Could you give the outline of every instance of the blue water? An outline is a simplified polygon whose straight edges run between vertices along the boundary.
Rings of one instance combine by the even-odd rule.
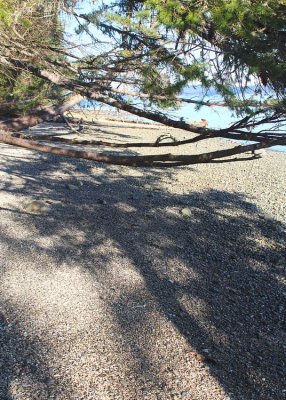
[[[178,119],[183,118],[187,122],[195,121],[199,121],[202,119],[206,119],[208,122],[208,128],[224,128],[229,126],[237,120],[237,116],[230,110],[226,107],[215,107],[201,106],[198,110],[196,106],[197,105],[184,103],[179,109],[172,109],[168,110],[168,116],[174,119]],[[191,97],[197,100],[202,99],[202,93],[199,89],[187,88],[181,97]],[[80,104],[81,107],[108,110],[112,109],[112,107],[99,105],[98,103],[94,102],[92,106],[90,102],[84,101]],[[217,95],[213,89],[208,94],[209,97],[205,98],[204,101],[220,101],[220,99]],[[286,152],[286,146],[273,146],[270,150],[281,151]],[[269,129],[270,127],[266,127]]]

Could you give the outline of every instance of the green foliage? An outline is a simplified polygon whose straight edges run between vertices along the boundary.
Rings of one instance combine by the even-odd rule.
[[[51,102],[55,103],[55,102],[60,101],[60,97],[61,91],[53,85],[48,82],[24,72],[16,73],[8,69],[5,72],[3,68],[0,71],[0,104],[2,104],[3,112],[9,113],[26,113],[35,108],[41,105],[45,105]]]
[[[200,24],[201,20],[201,16],[199,11],[195,9],[192,9],[191,4],[185,1],[175,0],[157,1],[159,0],[147,0],[147,4],[150,8],[158,11],[158,19],[165,27],[170,28],[176,28],[180,30],[184,30],[188,28],[192,24]]]
[[[286,0],[269,0],[265,1],[255,0],[153,0],[147,0],[147,5],[156,11],[158,19],[165,27],[175,29],[180,33],[187,34],[208,42],[222,51],[224,60],[232,66],[237,61],[249,68],[249,72],[255,73],[260,77],[262,84],[270,84],[277,90],[284,91],[286,85],[285,54]]]
[[[239,114],[252,112],[245,97],[246,87],[256,85],[253,99],[269,89],[273,95],[270,101],[280,106],[285,105],[286,71],[286,0],[174,0],[116,0],[90,3],[91,11],[76,17],[79,24],[76,41],[89,34],[90,45],[74,51],[80,58],[72,61],[59,52],[50,51],[50,47],[57,47],[64,42],[63,29],[59,20],[60,7],[63,3],[70,8],[81,2],[74,1],[46,0],[0,0],[0,33],[13,38],[13,43],[28,49],[27,59],[34,67],[55,69],[64,76],[77,79],[83,87],[88,84],[93,85],[100,90],[100,84],[106,88],[115,83],[134,83],[134,87],[150,97],[145,103],[158,105],[165,107],[176,105],[176,96],[182,93],[185,86],[200,84],[207,91],[214,87],[230,108]],[[5,65],[0,73],[0,102],[12,96],[24,110],[23,104],[42,104],[53,92],[53,86],[23,73],[16,74]],[[13,44],[13,56],[18,57],[19,49]],[[81,10],[85,10],[86,2],[82,1]],[[16,29],[18,35],[16,40],[13,36]],[[71,42],[70,48],[78,47]]]
[[[24,54],[26,57],[30,54],[34,66],[40,66],[42,61],[42,54],[38,49],[38,45],[43,46],[47,49],[49,45],[57,46],[60,42],[60,26],[58,14],[54,9],[57,4],[56,0],[51,2],[38,0],[19,1],[13,0],[0,0],[0,34],[4,41],[2,45],[6,43],[6,47],[2,47],[2,57],[6,56],[7,62],[0,63],[0,103],[4,112],[11,113],[27,112],[32,108],[47,104],[50,100],[57,101],[61,91],[48,82],[34,76],[13,65],[8,66],[10,58],[17,61],[19,59],[20,51],[24,49]],[[46,51],[45,57],[49,57],[48,51]],[[12,40],[11,44],[8,40]],[[53,56],[51,53],[51,60]]]

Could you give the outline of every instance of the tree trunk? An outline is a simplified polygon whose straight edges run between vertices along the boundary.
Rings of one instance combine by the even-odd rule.
[[[32,113],[28,115],[8,119],[0,122],[0,130],[8,132],[15,131],[19,131],[30,128],[43,122],[59,120],[64,113],[82,100],[83,96],[77,94],[69,97],[62,105],[58,106],[51,106],[36,110]]]

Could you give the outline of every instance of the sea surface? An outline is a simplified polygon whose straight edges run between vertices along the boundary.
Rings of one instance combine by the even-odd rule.
[[[211,107],[207,106],[200,106],[199,108],[193,104],[183,103],[183,105],[177,109],[168,109],[168,116],[174,119],[178,119],[183,118],[186,122],[199,121],[205,118],[208,122],[208,127],[213,128],[224,128],[229,126],[235,122],[238,119],[234,112],[226,107],[215,106]],[[199,86],[198,88],[186,88],[181,96],[184,97],[191,98],[195,100],[202,100],[202,91]],[[111,107],[97,103],[97,102],[84,101],[80,103],[80,107],[91,109],[111,110]],[[209,90],[208,96],[204,97],[203,101],[217,102],[221,101],[221,99],[214,90]],[[273,146],[271,150],[286,152],[286,146]],[[140,108],[140,101],[136,101],[136,105]],[[271,128],[268,124],[267,129]],[[261,127],[265,129],[266,125]],[[130,118],[134,118],[134,116],[130,116]],[[149,122],[148,120],[144,120]]]

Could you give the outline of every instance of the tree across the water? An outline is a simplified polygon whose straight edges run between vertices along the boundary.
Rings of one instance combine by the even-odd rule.
[[[257,0],[109,0],[105,1],[39,0],[0,0],[0,141],[9,144],[52,153],[114,164],[149,167],[171,167],[190,164],[236,160],[233,156],[276,145],[286,145],[285,129],[286,103],[286,0],[268,0],[264,2]],[[25,135],[22,130],[44,121],[67,119],[63,113],[84,99],[98,102],[165,125],[194,133],[190,139],[177,141],[170,137],[168,141],[156,137],[152,143],[130,143],[120,144],[69,138],[50,135],[43,141],[38,137]],[[101,147],[161,147],[181,146],[218,137],[252,142],[249,144],[239,144],[231,148],[198,154],[183,154],[159,153],[155,155],[123,154],[97,150]],[[227,106],[238,118],[231,126],[214,129],[203,124],[199,125],[170,117],[170,110],[180,107],[183,102],[195,104],[197,108]],[[202,87],[201,97],[181,96],[185,87]],[[210,100],[209,93],[215,91],[219,96],[219,100]],[[253,154],[242,159],[253,159]]]

